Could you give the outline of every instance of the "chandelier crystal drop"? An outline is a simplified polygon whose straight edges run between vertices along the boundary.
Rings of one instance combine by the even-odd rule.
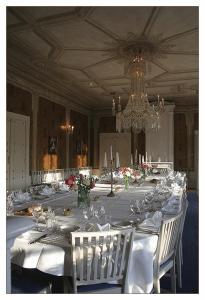
[[[124,110],[121,109],[121,105],[120,98],[116,109],[115,101],[115,97],[113,95],[112,111],[112,115],[116,115],[116,128],[117,132],[126,131],[140,132],[141,130],[150,129],[150,128],[158,131],[160,127],[160,117],[162,112],[164,112],[164,99],[158,95],[156,100],[155,98],[153,104],[154,105],[150,105],[147,94],[145,91],[145,81],[146,67],[146,63],[142,55],[136,55],[127,66],[127,72],[131,80],[131,89],[128,101],[126,106]]]

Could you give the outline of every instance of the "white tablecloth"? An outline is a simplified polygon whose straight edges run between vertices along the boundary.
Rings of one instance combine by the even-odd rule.
[[[24,237],[20,236],[15,241],[12,251],[14,256],[12,262],[26,268],[36,268],[43,272],[59,276],[72,274],[70,259],[70,249],[67,241],[58,240],[51,245],[40,243],[28,244]],[[130,270],[128,272],[128,278],[125,291],[128,293],[148,293],[152,290],[153,284],[153,259],[157,244],[158,236],[149,234],[135,232],[131,258]],[[130,210],[129,201],[132,199],[142,199],[145,193],[153,187],[145,184],[144,186],[138,187],[131,187],[128,191],[124,191],[123,187],[120,185],[121,191],[116,192],[116,196],[111,198],[106,196],[110,189],[110,185],[97,185],[96,188],[91,191],[91,198],[94,199],[97,195],[97,201],[93,201],[94,205],[104,205],[107,211],[109,211],[112,216],[112,221],[126,219],[130,216]],[[82,212],[77,207],[77,193],[67,194],[57,196],[45,201],[44,200],[44,205],[52,205],[52,207],[72,207],[72,214],[66,217],[64,216],[58,217],[58,221],[67,224],[77,224],[82,222]]]

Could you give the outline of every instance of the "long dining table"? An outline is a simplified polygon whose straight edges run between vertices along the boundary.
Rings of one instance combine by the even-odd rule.
[[[71,245],[66,235],[69,230],[73,230],[74,226],[81,228],[85,221],[83,214],[81,209],[77,207],[77,191],[71,191],[60,194],[55,194],[46,199],[42,200],[42,206],[46,207],[50,206],[56,210],[56,221],[58,225],[62,230],[54,232],[50,232],[47,236],[43,236],[43,232],[36,232],[31,230],[17,237],[12,248],[12,263],[16,264],[24,268],[37,269],[46,273],[58,276],[72,276],[71,251]],[[158,238],[158,234],[143,232],[136,229],[134,235],[134,239],[132,249],[130,268],[125,286],[125,293],[150,293],[153,287],[153,261],[157,245]],[[131,215],[130,204],[131,200],[142,200],[147,192],[153,189],[154,184],[147,181],[140,186],[132,185],[127,191],[122,184],[118,184],[114,185],[115,197],[106,197],[110,190],[110,184],[96,184],[95,188],[90,191],[91,204],[98,208],[103,205],[109,222],[113,224],[120,222],[132,220],[135,216]],[[64,208],[69,208],[71,212],[68,216],[61,215]],[[24,208],[30,204],[25,203],[16,207],[16,210]],[[35,235],[40,238],[34,242],[29,242]],[[182,193],[176,196],[181,197]]]

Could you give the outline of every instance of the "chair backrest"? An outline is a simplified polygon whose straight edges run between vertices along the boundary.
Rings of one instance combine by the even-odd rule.
[[[157,246],[156,255],[154,262],[154,267],[155,269],[159,269],[162,264],[164,263],[173,256],[175,255],[181,226],[181,225],[182,218],[183,214],[182,210],[179,214],[173,217],[166,220],[163,220],[160,229],[159,237]]]
[[[126,271],[128,267],[131,248],[133,237],[133,229],[124,229],[122,230],[114,230],[98,232],[71,232],[72,244],[72,252],[73,274],[73,284],[74,292],[77,293],[77,286],[100,283],[122,279],[126,276]]]

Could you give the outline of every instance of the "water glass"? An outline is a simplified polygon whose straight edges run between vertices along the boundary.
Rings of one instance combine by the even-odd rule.
[[[46,218],[46,226],[48,231],[53,231],[53,230],[55,226],[56,221],[55,217],[55,213],[53,209],[50,208],[52,207],[48,207],[48,210]]]
[[[35,219],[36,225],[36,229],[38,232],[39,228],[39,219],[43,211],[42,208],[41,204],[36,204],[38,205],[34,205],[32,208],[32,214]]]

